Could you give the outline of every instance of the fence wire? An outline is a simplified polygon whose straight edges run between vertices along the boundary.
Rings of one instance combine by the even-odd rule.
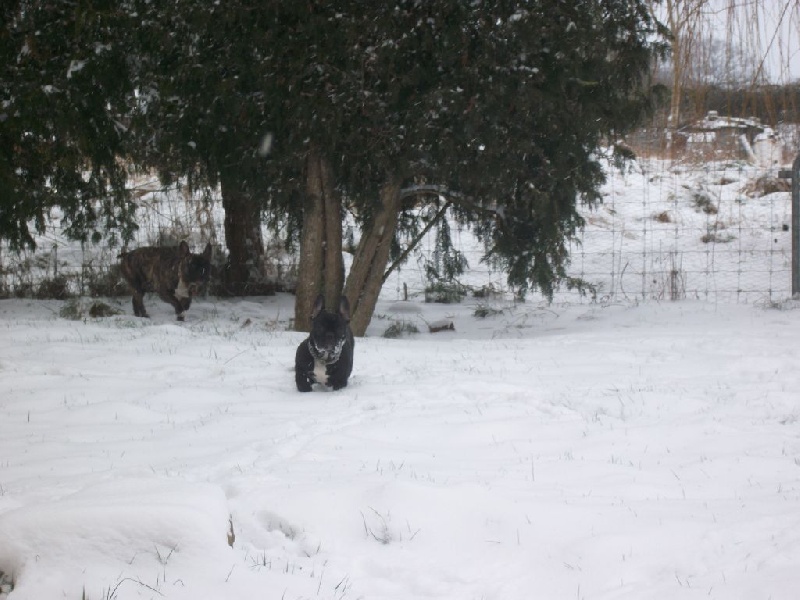
[[[581,209],[586,225],[570,246],[571,262],[567,273],[592,287],[596,292],[585,295],[560,287],[552,298],[557,302],[677,300],[685,298],[735,302],[780,301],[791,295],[791,202],[788,183],[776,180],[777,169],[763,171],[740,162],[709,163],[698,167],[649,160],[624,173],[609,167],[601,205]],[[52,214],[44,234],[37,238],[38,250],[16,254],[0,243],[0,296],[59,297],[69,295],[105,296],[127,293],[115,270],[122,247],[114,243],[78,243],[65,239],[57,212]],[[209,241],[214,246],[217,263],[225,262],[223,216],[219,194],[212,193],[199,197],[179,188],[163,189],[152,180],[138,186],[138,231],[131,247],[177,243],[185,239],[197,252]],[[469,229],[452,224],[452,237],[457,249],[464,255],[470,268],[458,281],[469,289],[509,296],[521,292],[507,286],[505,275],[482,261],[485,250]],[[421,296],[430,284],[425,266],[434,254],[435,239],[431,233],[403,266],[388,278],[381,296],[387,300]],[[264,229],[267,251],[265,277],[291,289],[296,266],[295,258],[283,252],[283,239]]]
[[[647,160],[626,173],[609,168],[601,205],[580,209],[586,223],[570,246],[571,261],[567,274],[588,284],[596,291],[585,295],[576,290],[559,288],[552,299],[557,302],[677,300],[686,298],[722,302],[777,302],[791,296],[791,210],[790,183],[777,178],[778,168],[757,169],[743,162],[708,163],[700,167]],[[469,264],[469,272],[460,281],[470,288],[486,287],[505,294],[519,293],[506,285],[505,276],[482,263],[483,250],[468,230],[461,230],[454,236]],[[433,239],[424,245],[416,265],[412,263],[391,279],[386,295],[421,294],[427,284],[423,263],[433,251]]]

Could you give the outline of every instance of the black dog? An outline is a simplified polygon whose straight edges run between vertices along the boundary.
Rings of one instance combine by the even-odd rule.
[[[324,297],[320,294],[315,302],[312,313],[311,334],[298,347],[295,360],[295,378],[298,391],[305,392],[311,391],[313,383],[319,383],[337,390],[346,386],[353,367],[354,337],[349,325],[350,315],[349,301],[343,295],[340,300],[338,313],[324,310]]]
[[[187,243],[183,240],[178,247],[143,247],[121,254],[120,271],[132,290],[132,301],[134,314],[138,317],[148,317],[143,301],[143,294],[148,291],[156,292],[163,301],[170,303],[174,307],[178,321],[183,321],[185,312],[190,307],[193,293],[201,286],[207,283],[211,272],[211,258],[212,248],[209,242],[202,254],[192,254]]]

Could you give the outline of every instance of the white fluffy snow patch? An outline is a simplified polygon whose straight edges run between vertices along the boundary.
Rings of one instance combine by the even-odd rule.
[[[211,560],[223,560],[230,551],[228,544],[229,516],[224,495],[221,489],[214,485],[158,478],[109,480],[64,496],[19,507],[0,514],[0,564],[3,572],[11,574],[15,581],[14,599],[37,599],[53,597],[53,589],[62,590],[65,597],[80,598],[84,590],[92,597],[96,597],[98,583],[104,590],[112,590],[118,583],[127,582],[127,587],[157,588],[170,582],[167,572]],[[162,569],[165,577],[153,579],[152,573]]]

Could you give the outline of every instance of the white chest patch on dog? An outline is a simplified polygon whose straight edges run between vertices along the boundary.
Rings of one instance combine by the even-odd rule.
[[[176,298],[181,299],[189,298],[190,294],[189,289],[181,277],[180,277],[178,286],[175,291],[174,294]]]
[[[328,386],[326,364],[323,362],[315,359],[314,364],[314,369],[313,374],[315,381],[319,383]]]

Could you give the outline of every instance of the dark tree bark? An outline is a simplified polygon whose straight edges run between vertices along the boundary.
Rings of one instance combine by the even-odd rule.
[[[226,291],[233,295],[243,295],[253,292],[259,282],[264,251],[261,229],[261,216],[259,206],[238,183],[236,177],[223,174],[220,178],[223,208],[225,213],[224,226],[228,259],[225,272],[222,278]]]
[[[372,317],[382,285],[384,275],[389,258],[391,245],[396,229],[401,202],[400,185],[398,181],[391,181],[382,188],[380,196],[380,208],[370,223],[364,228],[345,287],[345,294],[350,302],[351,314],[351,327],[355,336],[364,335]]]
[[[344,280],[344,267],[342,255],[342,236],[341,201],[335,191],[330,166],[325,156],[314,146],[308,153],[306,169],[306,192],[301,237],[295,305],[295,330],[309,332],[311,311],[318,294],[325,295],[325,305],[330,309],[338,306]]]

